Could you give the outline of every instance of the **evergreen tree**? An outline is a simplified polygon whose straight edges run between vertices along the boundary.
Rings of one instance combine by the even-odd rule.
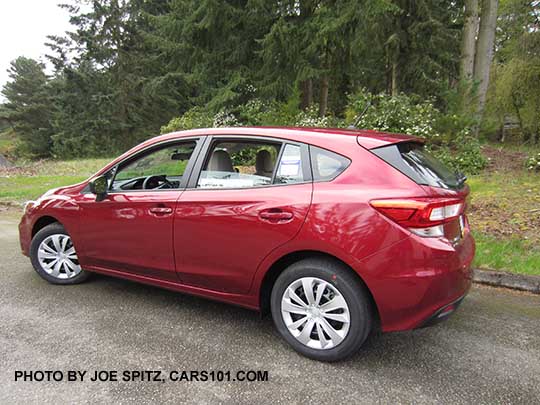
[[[8,122],[23,143],[24,152],[35,157],[45,157],[49,155],[52,131],[51,120],[53,113],[50,90],[47,77],[44,71],[44,65],[32,59],[24,57],[20,57],[12,62],[8,71],[10,80],[2,89],[2,94],[7,99],[0,109],[0,115],[2,119]]]

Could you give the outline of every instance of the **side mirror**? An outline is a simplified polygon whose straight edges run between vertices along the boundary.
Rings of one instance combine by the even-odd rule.
[[[105,176],[99,176],[89,182],[89,186],[90,190],[93,194],[96,194],[96,201],[101,201],[106,197],[108,188],[108,184],[107,180]]]

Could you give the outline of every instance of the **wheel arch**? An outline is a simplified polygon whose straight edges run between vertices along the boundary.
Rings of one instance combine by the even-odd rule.
[[[34,226],[33,224],[31,236],[33,238],[36,234],[38,232],[45,227],[53,223],[61,223],[58,219],[50,215],[43,215],[35,221]]]
[[[263,316],[270,312],[270,300],[272,288],[279,275],[289,266],[301,260],[308,258],[322,258],[334,261],[344,266],[364,287],[367,292],[377,325],[379,325],[379,311],[373,295],[368,286],[360,275],[347,263],[335,256],[325,252],[313,250],[300,250],[286,254],[275,261],[268,269],[263,277],[259,291],[259,305],[260,311]]]

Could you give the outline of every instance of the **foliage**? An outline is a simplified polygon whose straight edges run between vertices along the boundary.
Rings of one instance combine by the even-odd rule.
[[[408,134],[426,139],[432,152],[447,165],[455,170],[470,174],[478,173],[486,166],[487,162],[481,152],[480,144],[476,138],[471,135],[467,119],[455,114],[443,114],[428,100],[421,100],[401,94],[397,96],[389,96],[383,93],[373,95],[365,91],[349,96],[349,101],[346,112],[346,123],[353,123],[357,120],[357,127],[384,131]]]
[[[8,72],[11,81],[3,87],[2,92],[7,102],[0,106],[0,118],[8,122],[19,137],[21,141],[18,152],[33,157],[41,157],[46,156],[50,153],[52,129],[50,119],[52,109],[51,104],[52,99],[49,89],[48,79],[44,72],[44,65],[32,59],[20,57],[12,62]]]
[[[457,143],[454,147],[442,146],[433,150],[435,156],[449,167],[456,171],[464,173],[468,175],[480,173],[487,165],[487,160],[482,154],[480,145],[476,137],[468,136],[467,138],[463,138],[464,143],[460,145]]]
[[[533,154],[528,158],[526,162],[526,166],[527,170],[532,171],[536,171],[540,172],[540,152]]]
[[[440,135],[436,128],[437,120],[440,113],[430,101],[415,102],[414,98],[403,94],[395,96],[389,96],[383,93],[373,95],[364,91],[349,96],[349,102],[346,111],[346,118],[347,124],[353,124],[359,114],[366,112],[361,116],[357,122],[357,126],[361,128],[366,128],[384,131],[402,133],[428,139],[433,142],[439,142]]]
[[[210,113],[199,107],[194,107],[179,117],[174,118],[161,128],[161,133],[167,133],[182,130],[186,130],[190,129],[199,128],[211,127],[213,122],[213,117]]]
[[[361,126],[422,136],[453,154],[458,141],[451,139],[464,128],[476,128],[453,104],[452,94],[457,94],[460,32],[463,19],[463,3],[428,0],[134,0],[94,0],[82,8],[77,0],[61,5],[69,14],[74,29],[63,36],[48,37],[54,73],[48,78],[37,61],[26,62],[34,67],[14,74],[6,87],[26,86],[25,107],[12,101],[8,95],[0,117],[9,115],[11,126],[21,138],[21,150],[32,156],[77,157],[119,153],[158,132],[213,126],[258,125],[343,126],[352,123],[370,97],[377,108],[371,108],[360,121]],[[524,105],[517,110],[528,133],[536,133],[537,88],[523,83],[537,83],[536,59],[518,55],[535,55],[537,30],[531,29],[524,34],[516,28],[520,25],[532,26],[526,7],[517,0],[506,0],[511,6],[502,7],[506,19],[502,25],[505,37],[499,36],[501,70],[495,98],[500,112],[514,106],[508,103],[514,96]],[[474,144],[464,154],[464,161],[469,161],[476,152]],[[34,108],[37,114],[23,113],[24,108]]]
[[[488,102],[487,107],[489,115],[483,126],[486,132],[500,131],[507,120],[517,121],[521,137],[520,141],[532,144],[540,142],[540,86],[540,31],[537,26],[540,19],[540,2],[536,1],[507,0],[501,2],[501,12],[499,16],[499,28],[497,32],[497,53],[491,85],[488,95]]]

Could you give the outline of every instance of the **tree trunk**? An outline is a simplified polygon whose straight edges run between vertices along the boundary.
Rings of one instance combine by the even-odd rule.
[[[313,83],[312,79],[307,79],[301,82],[301,90],[302,94],[301,107],[302,110],[305,110],[312,104],[313,100]]]
[[[398,78],[398,74],[399,70],[398,63],[399,62],[396,61],[392,62],[391,77],[391,95],[396,97],[399,93]]]
[[[497,17],[498,0],[482,0],[481,18],[480,23],[478,38],[476,46],[476,52],[474,66],[474,79],[478,84],[476,118],[478,123],[475,130],[475,134],[478,135],[479,127],[483,114],[489,82],[490,68],[493,56],[494,50],[495,33]]]
[[[462,110],[467,111],[471,106],[471,89],[474,70],[474,63],[476,47],[476,38],[478,30],[479,21],[478,14],[478,0],[465,0],[465,16],[463,34],[461,47],[460,70],[460,90]]]
[[[324,75],[321,79],[320,85],[319,112],[319,116],[323,118],[326,114],[327,110],[328,99],[329,81],[328,76]]]
[[[473,78],[476,41],[476,36],[477,34],[479,21],[478,16],[478,0],[465,0],[465,17],[462,41],[461,49],[460,76],[461,80],[465,81],[469,81]]]

